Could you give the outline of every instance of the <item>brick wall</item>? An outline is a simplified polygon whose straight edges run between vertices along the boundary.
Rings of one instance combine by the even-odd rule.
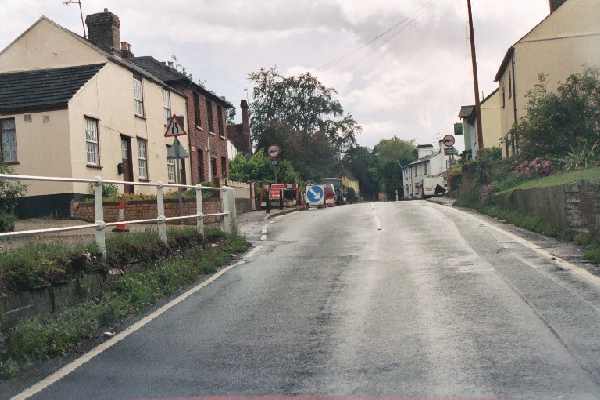
[[[132,220],[153,219],[157,218],[157,210],[155,201],[131,201],[126,203],[125,212],[125,220]],[[195,200],[184,200],[181,212],[178,200],[169,200],[164,201],[166,217],[173,217],[183,215],[191,215],[196,214],[196,204]],[[95,207],[93,203],[74,203],[71,212],[71,217],[90,222],[95,222]],[[119,213],[119,203],[115,202],[106,202],[104,205],[104,220],[109,223],[118,221]],[[221,212],[221,206],[220,201],[210,200],[203,201],[203,214],[213,214]],[[221,222],[221,217],[205,217],[205,224],[211,224]],[[195,219],[186,220],[186,224],[195,224]]]

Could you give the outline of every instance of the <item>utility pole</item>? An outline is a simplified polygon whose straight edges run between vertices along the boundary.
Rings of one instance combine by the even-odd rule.
[[[483,133],[481,117],[481,104],[479,92],[478,76],[478,72],[476,50],[474,32],[474,27],[472,11],[471,5],[471,1],[467,0],[468,13],[469,19],[470,41],[472,62],[474,82],[475,106],[475,110],[477,122],[477,134],[478,148],[480,151],[484,149],[483,137]]]

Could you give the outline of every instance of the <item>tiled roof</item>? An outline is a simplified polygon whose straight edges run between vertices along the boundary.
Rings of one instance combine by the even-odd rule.
[[[139,57],[134,57],[131,62],[167,83],[182,82],[190,86],[215,101],[220,103],[227,108],[233,108],[233,105],[213,92],[195,83],[186,75],[168,66],[151,56],[143,56]]]
[[[41,111],[66,108],[69,101],[85,83],[91,79],[106,64],[93,64],[73,67],[36,70],[21,72],[4,73],[0,74],[0,114]]]

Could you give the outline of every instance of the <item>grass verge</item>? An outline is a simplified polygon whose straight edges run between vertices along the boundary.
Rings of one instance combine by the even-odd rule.
[[[594,236],[589,234],[579,234],[573,237],[571,233],[562,231],[561,229],[548,223],[539,217],[529,215],[516,211],[508,210],[493,206],[476,208],[476,210],[486,215],[499,219],[504,220],[516,226],[547,236],[569,241],[574,241],[576,244],[585,248],[584,257],[589,262],[600,265],[600,244]]]
[[[571,239],[564,236],[569,236],[560,230],[561,229],[546,222],[543,218],[526,214],[515,210],[508,210],[494,206],[487,206],[476,209],[480,212],[489,216],[506,221],[514,225],[528,230],[537,233],[552,237],[558,238]]]
[[[541,188],[557,186],[565,184],[571,184],[583,180],[594,182],[600,181],[600,167],[599,167],[589,169],[573,171],[552,175],[537,179],[532,179],[500,192],[498,193],[507,193],[516,190],[520,190],[536,188]]]
[[[4,348],[0,354],[0,378],[6,379],[16,375],[20,371],[37,362],[47,360],[77,351],[82,342],[98,337],[101,330],[113,328],[118,322],[132,316],[136,316],[160,300],[197,281],[199,277],[216,272],[219,268],[230,262],[233,256],[248,250],[249,244],[243,238],[226,235],[215,230],[206,236],[214,244],[205,249],[201,246],[188,247],[174,255],[158,260],[148,261],[136,267],[135,271],[126,272],[118,278],[108,282],[101,296],[78,305],[70,307],[55,315],[24,320],[2,332],[6,339]]]

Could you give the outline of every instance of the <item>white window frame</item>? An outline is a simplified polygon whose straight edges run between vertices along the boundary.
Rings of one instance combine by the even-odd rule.
[[[165,123],[167,126],[169,123],[169,121],[172,116],[171,99],[171,95],[170,91],[164,88],[162,88],[163,110],[164,111]]]
[[[176,183],[177,176],[176,165],[176,160],[174,159],[170,159],[167,157],[167,175],[168,183]],[[167,145],[167,154],[168,156],[168,150],[171,146],[172,145]]]
[[[16,121],[14,117],[12,118],[8,118],[0,119],[0,162],[7,163],[17,163],[18,161],[17,147],[16,126]],[[8,152],[7,150],[7,146],[10,146]],[[8,125],[12,125],[11,127],[7,127]]]
[[[133,75],[133,87],[134,107],[134,111],[136,116],[145,117],[144,102],[143,80],[141,76]]]
[[[86,116],[84,117],[85,121],[85,132],[86,154],[87,166],[100,166],[99,127],[99,120]]]
[[[148,163],[148,140],[141,138],[137,138],[138,150],[138,175],[139,179],[149,180]]]

